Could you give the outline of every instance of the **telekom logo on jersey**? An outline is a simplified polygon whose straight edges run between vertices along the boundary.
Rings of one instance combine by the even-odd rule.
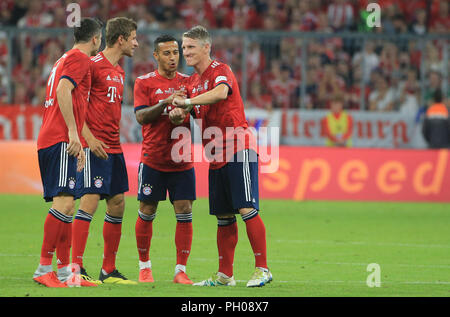
[[[260,162],[260,173],[273,173],[277,171],[279,167],[279,150],[278,143],[279,127],[260,127],[257,131],[253,126],[246,129],[239,127],[227,127],[224,134],[221,128],[212,126],[202,129],[203,123],[202,119],[195,119],[194,122],[202,132],[203,147],[193,147],[194,152],[191,154],[191,130],[183,126],[179,126],[173,129],[171,135],[171,139],[178,140],[173,146],[171,152],[171,159],[175,162],[192,162],[213,161],[218,163],[223,162],[230,162],[234,161],[234,153],[241,153],[245,148],[254,149],[259,155],[251,156],[237,155],[236,161],[241,162]],[[195,150],[201,148],[202,150]]]
[[[108,87],[108,90],[107,97],[110,98],[109,102],[112,103],[116,102],[115,101],[117,88],[113,86],[109,86],[111,87]]]

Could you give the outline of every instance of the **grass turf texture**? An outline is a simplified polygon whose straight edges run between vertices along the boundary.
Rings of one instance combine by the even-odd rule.
[[[245,288],[246,283],[253,271],[254,260],[243,221],[238,217],[239,239],[235,256],[234,273],[238,286],[211,288],[172,284],[175,262],[174,232],[176,223],[173,210],[169,202],[161,202],[154,224],[152,244],[150,253],[155,283],[133,286],[103,285],[93,288],[50,289],[32,282],[32,275],[38,264],[43,234],[43,224],[49,207],[40,196],[0,195],[0,296],[37,297],[60,296],[94,296],[217,297],[293,297],[314,296],[318,297],[339,296],[450,296],[450,206],[446,204],[418,203],[326,202],[313,201],[303,202],[272,200],[261,200],[261,215],[266,225],[269,268],[273,271],[274,282],[262,288]],[[204,198],[194,202],[193,215],[194,234],[192,248],[187,268],[189,277],[195,282],[205,279],[218,268],[215,217],[208,215],[208,202]],[[135,198],[128,196],[122,230],[122,237],[117,259],[117,268],[130,279],[138,280],[138,259],[134,231],[138,203]],[[92,222],[84,260],[85,266],[91,276],[97,278],[102,263],[103,243],[102,230],[105,205],[102,201]],[[379,263],[381,270],[381,287],[368,287],[365,282],[369,274],[366,270],[368,263]]]

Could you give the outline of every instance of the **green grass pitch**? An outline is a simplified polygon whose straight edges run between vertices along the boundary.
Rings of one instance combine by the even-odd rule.
[[[391,296],[425,296],[450,297],[450,205],[433,203],[326,202],[313,201],[301,202],[262,199],[261,204],[261,215],[265,223],[267,232],[268,263],[275,280],[263,288],[245,288],[246,283],[253,271],[254,261],[243,221],[238,217],[239,239],[236,251],[234,269],[237,287],[206,288],[173,284],[175,257],[174,235],[175,219],[173,210],[169,202],[162,202],[154,223],[154,232],[150,256],[152,261],[155,283],[132,286],[103,285],[93,288],[50,289],[32,282],[32,275],[38,265],[43,225],[49,206],[40,196],[24,195],[0,195],[0,297],[52,297],[56,296],[141,297],[310,297],[361,296],[368,297]],[[217,270],[216,219],[208,214],[208,201],[200,198],[194,203],[193,214],[194,235],[192,249],[188,264],[188,274],[192,280],[197,281],[204,279]],[[138,280],[138,260],[134,232],[138,203],[134,197],[128,197],[116,267],[128,278]],[[105,205],[102,201],[92,222],[84,260],[85,266],[92,276],[97,277],[101,266],[103,246],[102,229]],[[370,273],[366,267],[372,262],[380,265],[381,287],[368,287],[366,280]]]

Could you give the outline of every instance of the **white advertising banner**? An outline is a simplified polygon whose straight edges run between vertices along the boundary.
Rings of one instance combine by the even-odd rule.
[[[246,109],[246,116],[250,126],[254,128],[258,136],[259,145],[275,145],[279,144],[309,146],[325,146],[325,137],[322,121],[328,112],[321,110],[292,110],[284,111],[278,110],[268,111],[260,109]],[[366,148],[427,148],[421,133],[422,124],[415,114],[385,113],[363,112],[354,111],[350,113],[353,118],[353,128],[352,139],[353,147]],[[121,127],[121,142],[126,143],[138,143],[142,141],[141,127],[136,121],[134,112],[132,107],[123,107]],[[201,134],[197,126],[193,125],[195,142],[199,142]],[[7,139],[4,134],[3,139]]]
[[[248,109],[246,112],[246,117],[250,127],[252,127],[257,136],[259,145],[278,145],[280,141],[281,111],[274,111],[270,112],[259,109]],[[142,141],[142,137],[141,126],[136,122],[134,111],[132,107],[123,107],[122,113],[121,130],[121,141],[124,143],[133,143]],[[196,120],[191,120],[191,127],[194,143],[201,143],[201,133],[199,128],[195,121]]]
[[[363,148],[427,148],[421,132],[422,125],[416,114],[407,114],[394,112],[390,113],[360,112],[356,111],[347,112],[352,116],[353,120],[352,146]],[[326,117],[329,111],[319,110],[288,110],[281,113],[281,144],[292,145],[321,146],[325,146],[325,137],[323,124],[322,120]]]

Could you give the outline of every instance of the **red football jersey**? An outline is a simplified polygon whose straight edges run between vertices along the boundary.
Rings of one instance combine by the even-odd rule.
[[[91,58],[90,64],[91,78],[91,87],[90,98],[86,113],[86,123],[94,136],[110,147],[103,149],[108,153],[122,153],[120,138],[121,105],[123,100],[124,82],[125,73],[122,68],[118,65],[114,67],[103,54],[103,51]],[[84,147],[88,146],[83,137],[82,142]]]
[[[256,139],[252,132],[248,129],[248,123],[245,116],[243,102],[241,97],[238,83],[234,75],[229,66],[214,60],[204,72],[201,76],[196,73],[191,76],[191,82],[190,86],[192,96],[198,95],[210,90],[221,84],[226,84],[229,88],[228,97],[224,100],[211,105],[195,106],[196,116],[200,116],[202,120],[203,139],[203,143],[206,155],[213,154],[210,158],[210,169],[217,169],[223,167],[231,158],[236,152],[246,149],[252,149],[256,151]],[[222,137],[217,137],[220,132]]]
[[[171,123],[168,114],[174,107],[173,105],[168,105],[160,116],[156,121],[143,125],[142,129],[143,141],[141,156],[141,161],[152,168],[163,172],[180,171],[191,169],[193,167],[191,145],[191,138],[181,136],[177,139],[172,139],[172,130],[178,126]],[[162,76],[156,70],[136,79],[134,89],[134,108],[135,112],[141,109],[153,106],[173,94],[175,90],[186,89],[189,80],[188,76],[177,72],[176,77],[172,79],[168,79]],[[190,129],[189,116],[181,126]],[[175,145],[179,151],[175,151],[177,155],[174,160],[172,156],[172,149]],[[189,148],[189,153],[184,152],[182,148]]]
[[[49,147],[60,142],[69,142],[68,133],[68,129],[60,110],[56,94],[56,90],[58,86],[60,79],[65,78],[71,81],[75,87],[72,91],[72,95],[73,111],[79,135],[81,136],[81,132],[85,119],[85,113],[89,97],[91,81],[91,76],[89,66],[90,57],[77,49],[71,49],[56,61],[51,71],[47,84],[45,103],[45,108],[42,125],[40,131],[37,142],[37,150]]]

